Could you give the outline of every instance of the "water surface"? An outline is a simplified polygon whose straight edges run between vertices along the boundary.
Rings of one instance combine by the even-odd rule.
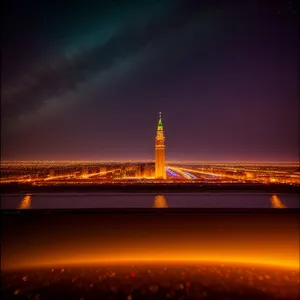
[[[269,193],[242,193],[238,192],[232,193],[228,192],[220,193],[166,193],[162,194],[148,193],[94,193],[39,193],[27,195],[25,194],[7,194],[1,196],[1,209],[79,209],[102,208],[149,208],[153,207],[186,208],[272,208],[272,198],[273,194]],[[278,199],[283,203],[282,207],[293,208],[299,208],[299,195],[293,194],[277,194]]]

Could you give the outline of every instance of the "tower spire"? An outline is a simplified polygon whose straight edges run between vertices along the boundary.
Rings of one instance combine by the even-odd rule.
[[[163,125],[162,122],[162,114],[163,113],[159,112],[159,116],[158,127],[159,130],[162,130]]]

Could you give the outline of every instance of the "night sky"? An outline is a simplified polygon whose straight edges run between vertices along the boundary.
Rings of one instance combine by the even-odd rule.
[[[149,160],[154,158],[154,141],[158,112],[162,111],[166,137],[167,160],[230,161],[298,161],[299,145],[298,60],[299,50],[296,2],[285,0],[264,1],[258,0],[240,1],[186,0],[86,1],[64,1],[4,0],[2,13],[1,110],[2,117],[1,154],[3,160],[107,160],[142,159]]]

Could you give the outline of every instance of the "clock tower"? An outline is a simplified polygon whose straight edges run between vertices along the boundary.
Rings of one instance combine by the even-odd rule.
[[[166,174],[165,161],[165,145],[164,141],[165,139],[163,130],[162,117],[161,113],[159,113],[159,119],[157,128],[157,132],[155,146],[155,177],[158,179],[165,179],[167,178]]]

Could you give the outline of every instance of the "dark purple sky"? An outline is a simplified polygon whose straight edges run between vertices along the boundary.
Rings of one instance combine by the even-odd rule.
[[[299,161],[299,142],[298,55],[299,51],[297,15],[295,1],[249,1],[181,0],[92,1],[98,5],[83,1],[63,1],[54,5],[52,1],[16,0],[5,0],[3,16],[1,111],[2,115],[1,154],[3,160],[34,160],[38,159],[55,160],[82,159],[86,160],[129,159],[153,159],[155,130],[159,111],[163,112],[168,160],[228,161]]]

